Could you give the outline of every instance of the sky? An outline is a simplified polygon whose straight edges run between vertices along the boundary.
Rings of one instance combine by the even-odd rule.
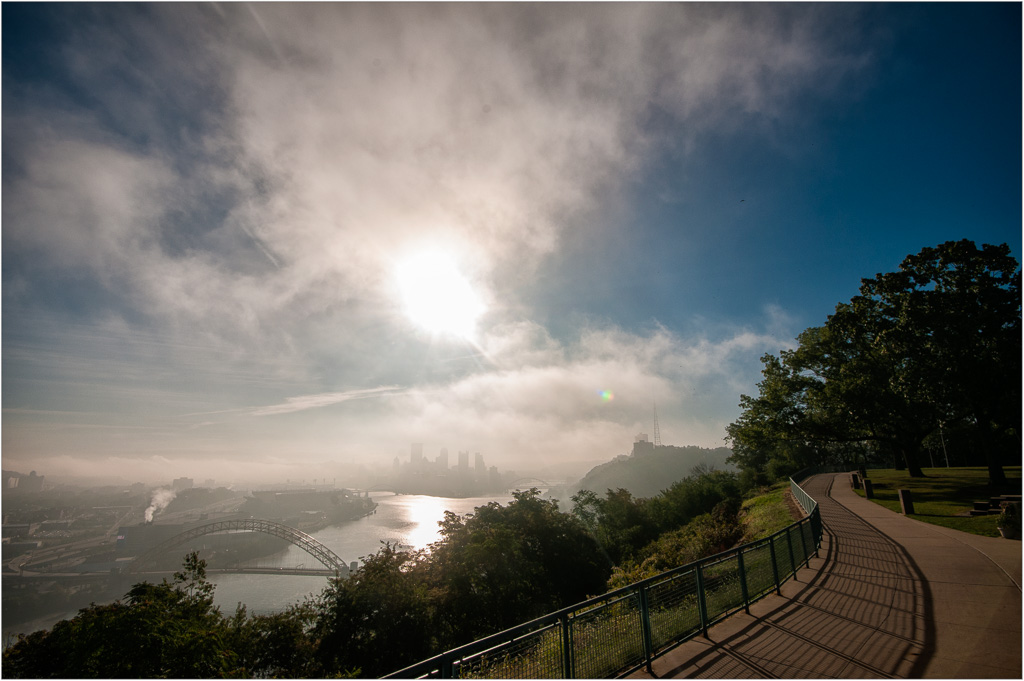
[[[1009,245],[1019,260],[1021,250],[1021,7],[1020,3],[572,4],[3,3],[2,35],[2,456],[4,469],[59,477],[113,475],[128,481],[165,482],[181,476],[232,482],[336,478],[359,466],[388,466],[417,442],[430,459],[441,450],[481,452],[489,465],[526,472],[565,462],[606,460],[630,450],[636,433],[653,435],[655,406],[663,444],[720,447],[742,394],[755,394],[763,353],[777,353],[857,293],[861,278],[895,270],[905,256],[952,239]]]

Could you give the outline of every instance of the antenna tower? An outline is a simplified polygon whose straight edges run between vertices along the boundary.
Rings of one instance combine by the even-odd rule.
[[[662,446],[662,445],[656,407],[656,403],[654,403],[654,443],[656,447]]]

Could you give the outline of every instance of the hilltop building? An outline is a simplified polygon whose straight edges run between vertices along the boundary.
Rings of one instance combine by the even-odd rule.
[[[633,446],[632,455],[633,457],[637,457],[654,453],[655,449],[655,444],[649,440],[647,433],[638,433],[635,437]]]

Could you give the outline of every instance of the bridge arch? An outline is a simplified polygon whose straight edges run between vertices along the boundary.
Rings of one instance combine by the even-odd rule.
[[[540,483],[539,485],[531,485],[537,487],[541,486],[549,488],[553,486],[553,485],[541,479],[534,477],[525,477],[514,480],[506,485],[509,492],[517,489],[521,489],[522,484],[527,482]]]
[[[340,574],[348,575],[349,569],[345,562],[329,548],[311,536],[297,529],[274,521],[252,518],[213,521],[191,528],[162,542],[132,561],[126,572],[131,574],[140,572],[157,557],[174,548],[201,536],[228,531],[249,531],[260,532],[284,539],[304,550],[328,569]]]

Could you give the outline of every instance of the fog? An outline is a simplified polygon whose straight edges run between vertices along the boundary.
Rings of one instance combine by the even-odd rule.
[[[742,393],[754,393],[762,354],[790,347],[797,333],[854,293],[858,280],[910,252],[898,240],[882,254],[879,239],[865,239],[847,271],[835,256],[830,221],[807,218],[810,204],[793,193],[839,152],[831,128],[837,112],[862,100],[880,76],[888,44],[864,8],[731,4],[199,4],[7,6],[3,93],[3,468],[60,479],[108,479],[162,486],[181,476],[245,485],[314,480],[346,481],[408,459],[413,442],[427,454],[477,452],[498,469],[540,473],[559,464],[578,470],[629,451],[636,433],[653,433],[655,407],[664,444],[720,447]],[[415,262],[441,263],[444,271],[408,277]]]

